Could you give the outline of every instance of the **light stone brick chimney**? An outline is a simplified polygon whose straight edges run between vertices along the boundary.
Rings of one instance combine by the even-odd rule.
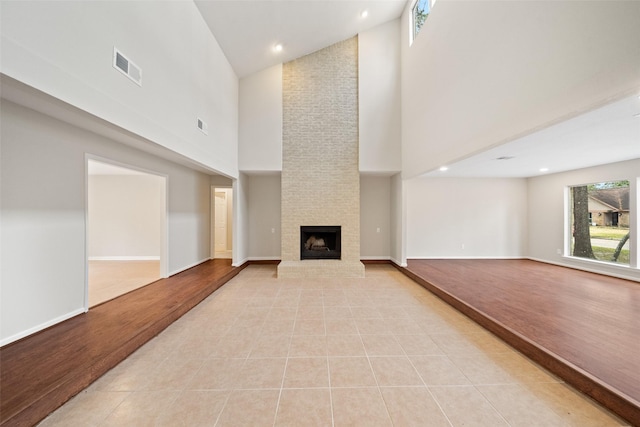
[[[278,277],[364,277],[364,267],[360,260],[360,206],[358,136],[358,38],[354,37],[283,65],[283,150],[281,212],[282,222],[281,227],[282,233],[281,262],[278,267]],[[300,259],[300,226],[341,226],[341,260]]]

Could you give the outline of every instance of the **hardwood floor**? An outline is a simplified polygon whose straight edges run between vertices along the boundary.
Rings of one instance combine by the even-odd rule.
[[[537,362],[634,424],[640,426],[640,283],[527,260],[409,260],[405,273],[450,304]]]
[[[232,268],[230,260],[215,259],[204,263],[169,278],[161,280],[95,307],[89,311],[24,339],[0,348],[0,363],[2,370],[0,377],[0,425],[34,425],[74,395],[86,387],[233,277],[243,268]]]

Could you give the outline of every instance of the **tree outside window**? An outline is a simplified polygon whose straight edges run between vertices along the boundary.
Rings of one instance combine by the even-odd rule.
[[[623,181],[604,182],[570,187],[571,207],[571,255],[582,258],[628,265],[630,264],[629,242],[630,236],[630,190],[629,181]]]
[[[413,39],[415,39],[420,31],[426,20],[430,11],[429,0],[417,0],[414,5],[412,11],[413,33]]]

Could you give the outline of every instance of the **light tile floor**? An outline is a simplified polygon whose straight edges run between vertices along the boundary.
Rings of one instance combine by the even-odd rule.
[[[366,279],[301,280],[277,279],[274,266],[251,266],[42,422],[42,426],[481,426],[618,426],[626,423],[537,366],[388,265],[366,266]]]
[[[91,307],[110,300],[160,279],[160,261],[150,260],[129,261],[95,260],[90,260],[88,264],[89,298],[89,306]]]

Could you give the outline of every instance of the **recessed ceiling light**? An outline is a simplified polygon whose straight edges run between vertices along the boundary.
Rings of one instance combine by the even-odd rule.
[[[640,118],[640,113],[636,113],[638,114],[634,114],[633,117],[636,118]]]
[[[443,166],[439,168],[439,171],[443,172],[448,170],[448,167],[447,166]]]
[[[549,168],[543,167],[545,168],[540,168],[539,171],[542,172],[548,172],[549,170]]]
[[[283,48],[282,44],[277,44],[273,46],[273,51],[276,52],[280,52],[284,49]]]
[[[360,16],[364,19],[365,18],[368,16],[368,10],[363,10],[365,11],[362,11]]]

